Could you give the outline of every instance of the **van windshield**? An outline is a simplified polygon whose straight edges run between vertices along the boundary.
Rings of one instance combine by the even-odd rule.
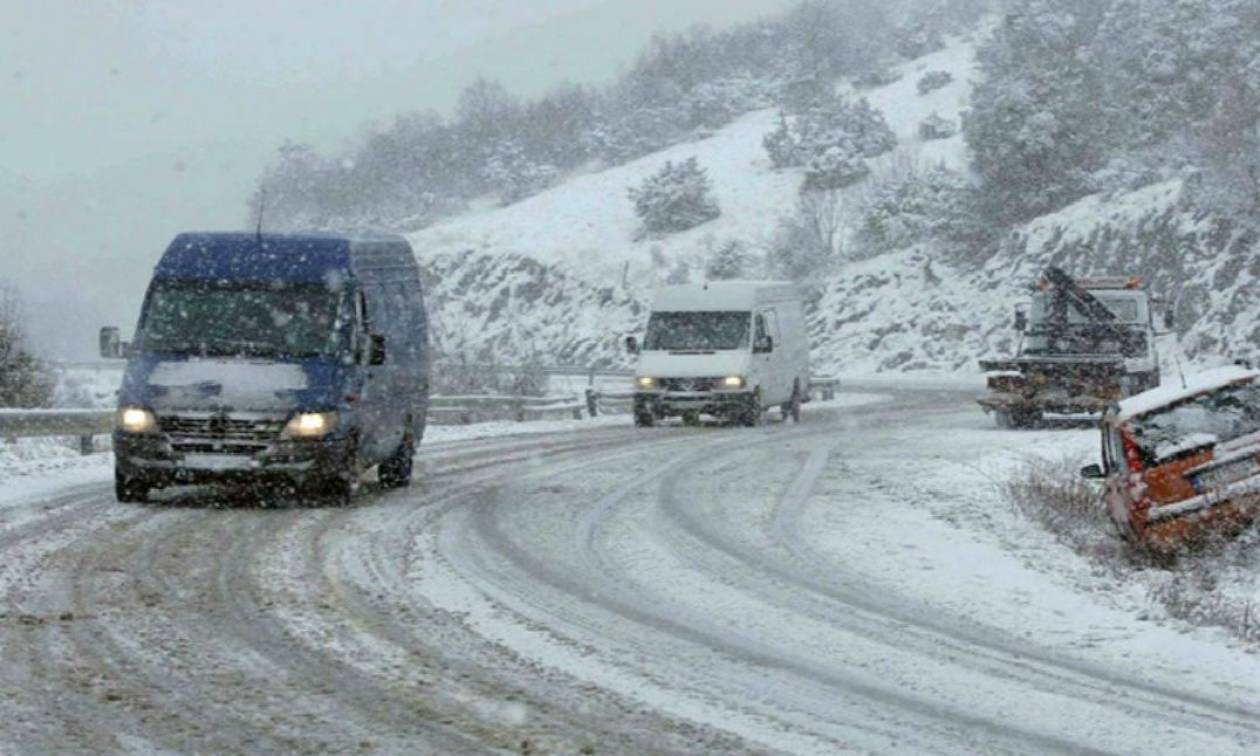
[[[681,351],[711,351],[740,349],[748,346],[751,316],[749,312],[722,311],[718,312],[653,312],[649,319],[644,346],[644,350]]]
[[[222,356],[304,357],[337,354],[339,345],[338,316],[342,295],[317,284],[269,284],[173,281],[157,281],[152,288],[141,327],[139,344],[143,350]]]
[[[1148,464],[1153,464],[1199,449],[1260,433],[1260,384],[1246,383],[1221,389],[1169,408],[1137,417],[1129,422],[1132,436]]]

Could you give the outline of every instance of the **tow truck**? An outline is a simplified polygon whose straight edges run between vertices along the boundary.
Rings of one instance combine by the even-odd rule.
[[[986,413],[993,413],[999,428],[1023,428],[1035,426],[1048,416],[1071,418],[1101,415],[1109,404],[1160,385],[1160,365],[1152,310],[1155,303],[1140,277],[1074,278],[1057,267],[1049,267],[1035,287],[1031,301],[1015,307],[1015,329],[1021,334],[1015,358],[980,361],[980,367],[987,375],[988,395],[978,401]],[[1173,328],[1172,312],[1164,313],[1165,330]]]

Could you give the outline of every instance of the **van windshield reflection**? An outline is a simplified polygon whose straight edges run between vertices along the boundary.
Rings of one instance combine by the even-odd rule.
[[[322,286],[309,284],[257,285],[172,281],[154,283],[141,326],[140,343],[143,350],[212,356],[305,357],[337,354],[339,345],[338,318],[341,295]]]
[[[643,349],[649,351],[710,351],[742,349],[748,347],[751,316],[750,312],[723,311],[719,312],[653,312],[649,320]]]

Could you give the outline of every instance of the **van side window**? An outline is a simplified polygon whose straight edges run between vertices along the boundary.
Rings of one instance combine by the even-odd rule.
[[[763,343],[767,334],[765,318],[762,314],[759,313],[755,315],[754,324],[754,344],[758,344]]]

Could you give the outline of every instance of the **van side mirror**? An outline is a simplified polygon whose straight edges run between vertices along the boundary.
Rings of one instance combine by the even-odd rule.
[[[1164,329],[1170,331],[1174,329],[1175,325],[1175,313],[1173,309],[1169,308],[1164,312],[1163,321]]]
[[[372,333],[370,337],[370,341],[369,364],[374,366],[384,364],[386,360],[386,339],[384,335]]]
[[[753,353],[769,353],[773,352],[774,346],[772,337],[768,335],[754,345]]]
[[[1018,332],[1024,332],[1027,328],[1027,313],[1023,310],[1015,310],[1014,329]]]
[[[632,336],[627,336],[625,339],[625,348],[628,353],[634,355],[639,354],[640,350],[636,337]]]
[[[123,346],[120,337],[120,332],[118,327],[110,326],[101,328],[99,338],[99,348],[100,356],[104,359],[117,359],[123,357]]]
[[[1099,464],[1092,464],[1081,468],[1080,473],[1081,478],[1088,480],[1101,480],[1106,478],[1106,474]]]

